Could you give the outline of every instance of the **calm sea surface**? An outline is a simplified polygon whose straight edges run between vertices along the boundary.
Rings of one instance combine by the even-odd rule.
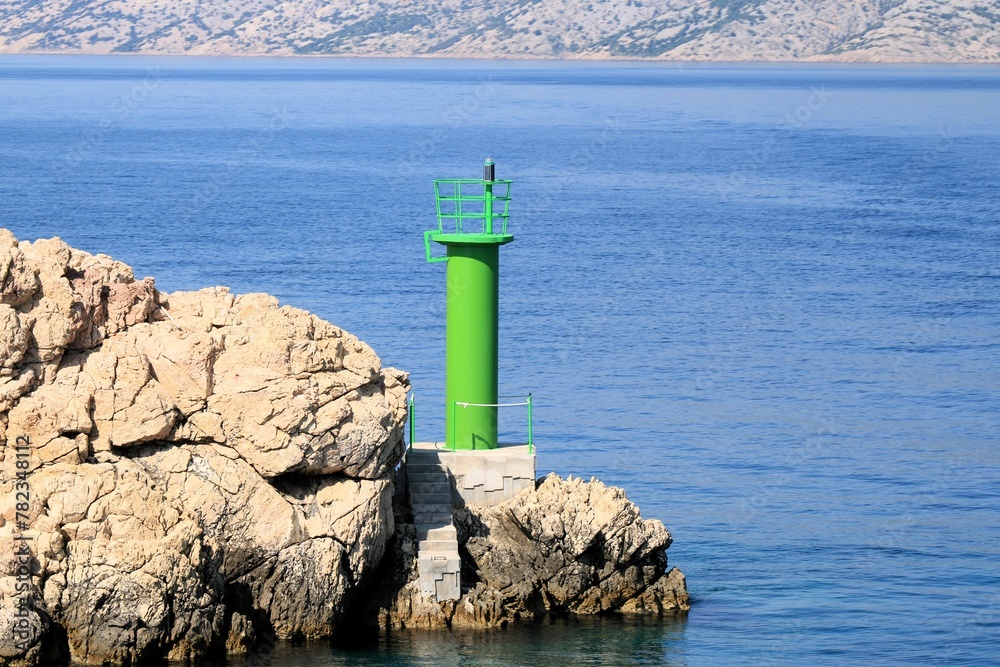
[[[434,226],[432,178],[477,177],[484,157],[496,159],[499,177],[514,179],[511,227],[517,240],[502,250],[501,393],[534,392],[539,468],[623,485],[646,516],[662,519],[676,538],[669,557],[687,574],[695,605],[687,619],[660,623],[573,619],[479,635],[414,634],[358,650],[282,646],[273,665],[849,665],[1000,665],[1000,67],[703,66],[340,60],[54,58],[0,57],[0,223],[24,240],[58,235],[74,246],[123,259],[167,291],[223,284],[237,292],[266,291],[341,325],[370,343],[386,363],[411,371],[418,404],[418,438],[435,438],[442,431],[444,268],[424,261],[421,232]],[[524,414],[511,410],[502,424],[511,438],[524,430]]]

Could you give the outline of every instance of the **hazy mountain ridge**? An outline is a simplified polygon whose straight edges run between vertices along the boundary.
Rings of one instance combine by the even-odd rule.
[[[344,0],[216,0],[12,0],[0,6],[0,53],[33,52],[277,55],[357,55],[483,57],[638,58],[697,60],[803,60],[953,62],[1000,62],[1000,4],[986,0],[705,0],[692,3],[676,0],[445,0],[432,4],[422,0],[351,2]]]

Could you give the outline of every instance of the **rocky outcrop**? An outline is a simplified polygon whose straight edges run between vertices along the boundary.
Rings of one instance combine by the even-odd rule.
[[[407,380],[405,374],[383,367],[370,347],[332,325],[265,295],[234,296],[221,288],[165,295],[156,291],[152,279],[134,280],[131,268],[106,256],[79,252],[57,239],[19,243],[6,229],[0,231],[0,521],[0,665],[30,665],[57,658],[92,664],[200,657],[226,648],[241,650],[260,637],[319,637],[331,634],[361,584],[371,576],[393,531],[391,474],[401,454]],[[15,443],[28,443],[28,454],[20,465]],[[19,506],[17,489],[29,488],[30,501]],[[27,627],[28,642],[15,642],[15,629]],[[30,559],[16,556],[23,543],[30,545]]]
[[[367,610],[367,619],[384,629],[458,627],[493,627],[545,613],[610,613],[667,614],[690,609],[684,576],[675,568],[667,570],[666,550],[672,541],[669,533],[659,520],[642,520],[637,507],[626,498],[623,491],[594,480],[562,479],[552,473],[533,488],[496,507],[462,509],[455,512],[463,563],[461,579],[466,588],[461,600],[438,603],[421,596],[417,579],[415,531],[411,525],[400,526]]]
[[[407,375],[383,366],[369,346],[325,321],[260,294],[234,296],[222,288],[162,295],[149,278],[137,282],[128,265],[71,248],[57,239],[23,243],[0,229],[0,667],[34,667],[61,662],[129,664],[166,659],[189,660],[269,646],[274,639],[320,638],[361,621],[388,627],[490,627],[542,613],[663,613],[688,609],[683,575],[665,567],[670,535],[659,521],[644,521],[619,489],[551,476],[501,506],[457,511],[465,592],[458,602],[432,603],[421,595],[417,581],[414,526],[395,526],[393,481],[403,448]]]

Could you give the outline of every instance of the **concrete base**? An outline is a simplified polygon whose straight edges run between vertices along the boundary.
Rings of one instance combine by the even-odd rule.
[[[451,510],[456,507],[496,505],[513,497],[521,491],[534,486],[535,474],[535,453],[526,445],[510,445],[491,450],[463,451],[452,452],[445,449],[444,443],[414,443],[406,455],[405,475],[409,501],[417,531],[418,571],[421,591],[425,596],[438,601],[459,599],[461,592],[461,561],[458,550],[457,533],[452,520]]]
[[[535,466],[536,458],[534,451],[526,445],[503,445],[491,450],[470,450],[453,452],[446,449],[444,443],[414,443],[408,459],[425,461],[430,458],[447,468],[451,484],[453,507],[478,506],[492,506],[512,498],[523,490],[534,487],[536,470]]]
[[[421,592],[424,596],[439,602],[450,600],[456,600],[461,597],[460,574],[461,562],[457,550],[454,554],[444,553],[437,553],[424,549],[422,545],[418,547],[418,573]]]

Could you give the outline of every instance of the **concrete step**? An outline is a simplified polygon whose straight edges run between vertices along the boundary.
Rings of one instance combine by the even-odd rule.
[[[450,524],[445,525],[435,524],[423,524],[418,522],[415,524],[418,542],[422,540],[453,540],[457,542],[457,531],[454,525]]]
[[[457,552],[436,552],[423,554],[419,556],[419,566],[422,570],[422,574],[435,574],[460,572],[460,558]]]
[[[452,516],[450,512],[439,512],[431,513],[415,510],[414,513],[414,524],[423,524],[434,525],[439,527],[444,526],[452,525]]]
[[[452,520],[452,495],[448,469],[439,462],[436,452],[410,452],[407,459],[406,472],[410,503],[417,531],[417,554],[420,589],[424,595],[439,601],[457,599],[460,595],[460,578],[461,560],[458,552],[457,531]]]
[[[437,457],[432,458],[428,457],[407,457],[406,464],[409,467],[415,467],[424,468],[437,467],[446,468],[445,464],[440,461]]]
[[[436,480],[409,480],[408,487],[411,493],[434,493],[451,494],[451,486],[449,482],[446,478],[441,478]]]
[[[451,539],[426,539],[418,542],[418,553],[422,554],[426,552],[446,552],[457,556],[458,552],[457,540]]]
[[[452,510],[452,506],[450,502],[418,503],[411,502],[411,508],[415,515],[420,513],[427,514],[446,514],[450,518]]]
[[[431,579],[449,581],[454,581],[456,585],[460,583],[460,562],[456,556],[450,556],[440,555],[432,558],[424,559],[419,563],[419,572],[418,576],[424,581]],[[456,593],[455,597],[459,597]]]
[[[428,457],[407,457],[406,462],[407,466],[434,467],[444,467],[444,465],[437,456],[432,458]]]
[[[420,476],[407,478],[408,484],[410,488],[414,488],[429,489],[434,488],[451,489],[451,484],[449,478],[444,475],[429,476],[421,475]]]
[[[411,507],[415,512],[432,510],[436,511],[443,510],[449,513],[452,511],[451,495],[438,492],[434,494],[441,497],[433,501],[427,501],[417,500],[411,497]]]
[[[450,518],[452,511],[452,506],[449,498],[447,501],[425,502],[411,502],[411,507],[414,513],[433,514],[447,514]]]
[[[408,469],[407,474],[407,478],[411,483],[415,480],[421,482],[431,482],[440,481],[451,482],[448,473],[443,471],[438,471],[424,470],[424,471]]]
[[[446,472],[419,471],[415,472],[408,469],[407,474],[407,480],[409,484],[430,483],[438,483],[442,482],[449,483],[449,478]]]
[[[450,509],[452,505],[452,496],[449,490],[443,490],[438,488],[426,489],[423,487],[415,488],[410,486],[410,502],[412,507],[429,505],[440,506],[446,506]]]
[[[430,460],[424,461],[416,461],[411,459],[407,461],[407,469],[411,472],[437,472],[439,471],[446,474],[448,470],[444,465],[439,462]]]
[[[440,460],[440,453],[449,453],[436,450],[432,450],[412,449],[407,452],[406,457],[406,461],[427,461],[429,460],[436,461]]]
[[[426,504],[436,505],[441,504],[447,505],[450,509],[452,505],[452,497],[450,488],[445,488],[441,486],[420,485],[422,486],[409,486],[411,506],[415,508],[419,505]]]

